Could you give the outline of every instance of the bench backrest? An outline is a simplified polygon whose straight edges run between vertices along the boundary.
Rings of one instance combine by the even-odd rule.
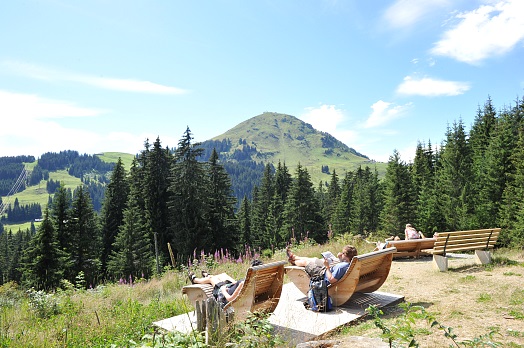
[[[258,266],[250,267],[247,272],[243,286],[238,296],[227,304],[224,309],[231,307],[235,308],[235,318],[243,318],[247,316],[247,312],[254,312],[258,311],[273,312],[279,302],[283,284],[284,270],[284,266],[288,263],[285,261],[279,261]]]
[[[356,292],[372,292],[378,290],[386,280],[390,270],[393,256],[396,249],[395,247],[385,249],[364,254],[353,257],[350,266],[344,276],[340,278],[337,282],[328,286],[328,291],[335,305],[340,305],[348,301],[351,296]]]
[[[490,229],[470,230],[464,231],[442,232],[438,232],[432,253],[445,255],[448,252],[472,250],[485,250],[494,248],[500,234],[501,228],[492,228]]]

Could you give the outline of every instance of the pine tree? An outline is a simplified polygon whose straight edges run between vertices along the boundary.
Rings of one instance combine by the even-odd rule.
[[[56,234],[47,209],[44,214],[43,220],[34,238],[30,242],[25,254],[22,269],[22,276],[23,282],[29,287],[33,287],[39,290],[53,290],[57,288],[64,274],[64,270],[69,266],[67,253],[62,250],[57,240]]]
[[[253,245],[253,241],[251,239],[251,209],[250,202],[245,195],[239,209],[237,213],[237,220],[239,228],[240,244],[244,247]]]
[[[324,214],[329,225],[333,224],[334,217],[337,205],[341,195],[341,189],[339,179],[337,173],[336,175],[336,170],[333,170],[330,181],[328,187],[325,209]]]
[[[352,212],[353,197],[354,185],[354,173],[351,171],[347,171],[342,184],[340,197],[337,203],[334,215],[333,223],[332,227],[334,235],[338,235],[350,232],[350,228]]]
[[[256,238],[254,241],[256,247],[269,248],[275,237],[270,234],[273,232],[268,229],[267,223],[269,220],[271,203],[274,195],[275,189],[273,173],[271,165],[267,164],[265,168],[261,183],[257,193],[256,204],[252,204],[252,230],[257,231]]]
[[[208,246],[212,244],[212,235],[210,229],[206,202],[209,185],[205,170],[205,164],[197,160],[203,151],[199,143],[192,144],[192,135],[188,126],[175,152],[175,163],[172,168],[170,176],[171,182],[169,187],[170,199],[168,206],[174,238],[174,248],[179,255],[188,257],[195,250],[209,251]]]
[[[56,234],[59,245],[62,250],[70,254],[73,249],[73,242],[71,238],[70,233],[68,230],[68,223],[71,206],[71,198],[70,191],[65,189],[64,185],[61,185],[56,191],[53,198],[50,211],[50,217],[56,230]]]
[[[446,139],[440,154],[439,169],[436,174],[438,191],[436,195],[441,195],[442,201],[441,209],[446,223],[446,229],[453,230],[470,229],[473,204],[471,195],[472,169],[472,164],[470,150],[466,140],[466,136],[462,122],[454,122],[452,129],[448,127],[446,134]]]
[[[119,158],[113,170],[110,181],[107,186],[101,215],[102,244],[101,265],[103,273],[106,275],[108,258],[111,253],[114,241],[120,227],[123,223],[124,214],[124,210],[127,204],[129,187],[126,176],[126,172],[121,159]]]
[[[401,160],[399,152],[395,150],[392,156],[390,156],[384,179],[384,207],[380,217],[382,227],[388,234],[397,235],[401,235],[405,224],[413,221],[415,214],[415,202],[413,199],[413,188],[409,171],[408,166],[405,162]]]
[[[108,258],[107,269],[112,278],[148,278],[151,276],[155,259],[152,251],[150,238],[148,229],[144,221],[144,215],[138,197],[141,191],[137,185],[133,183],[130,186],[130,190],[128,202],[128,207],[124,210],[123,223],[120,227],[112,247],[112,251]]]
[[[100,248],[101,240],[95,213],[93,209],[91,199],[87,191],[83,186],[79,186],[75,191],[73,199],[68,228],[72,242],[72,250],[71,255],[73,259],[73,266],[72,268],[75,279],[82,271],[86,281],[86,286],[95,285],[98,279],[100,267]],[[74,281],[74,279],[69,280]]]
[[[169,178],[171,166],[173,160],[169,150],[161,147],[161,143],[158,137],[151,148],[144,151],[145,161],[143,169],[143,190],[146,215],[145,222],[152,234],[156,233],[159,252],[161,260],[163,264],[168,262],[169,258],[167,243],[173,240],[174,232],[170,227],[168,207],[169,197],[169,193],[168,188],[170,184]]]
[[[235,250],[239,245],[239,241],[234,209],[236,202],[231,186],[231,181],[226,171],[218,162],[218,155],[215,149],[213,149],[207,168],[209,183],[209,192],[207,196],[209,223],[211,230],[211,235],[213,243],[209,245],[210,250],[229,249]]]
[[[309,172],[298,163],[295,175],[295,179],[292,184],[289,193],[287,202],[284,211],[285,222],[283,226],[284,233],[288,233],[289,238],[293,230],[296,237],[310,238],[320,243],[324,242],[327,238],[327,232],[323,230],[325,226],[324,220],[320,214],[320,209],[310,178]]]

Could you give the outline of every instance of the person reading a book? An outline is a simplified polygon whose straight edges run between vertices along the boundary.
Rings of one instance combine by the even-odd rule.
[[[352,258],[357,255],[357,249],[353,246],[347,245],[343,247],[342,251],[337,254],[337,258],[331,262],[329,258],[323,257],[322,259],[314,257],[304,257],[296,255],[291,251],[289,247],[286,248],[286,252],[288,257],[288,261],[293,265],[305,267],[306,271],[311,278],[318,277],[322,277],[331,284],[336,282],[345,274],[349,267]]]

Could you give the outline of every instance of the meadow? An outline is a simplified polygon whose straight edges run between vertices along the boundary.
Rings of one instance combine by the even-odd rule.
[[[13,282],[0,286],[0,347],[205,347],[202,336],[184,337],[159,331],[152,322],[192,311],[191,303],[181,294],[181,288],[188,283],[186,264],[176,268],[169,267],[159,276],[149,280],[139,279],[121,279],[117,282],[86,290],[76,288],[65,282],[55,293],[25,291]],[[524,271],[524,253],[520,250],[495,250],[492,264],[485,266],[466,265],[450,263],[450,272],[440,273],[433,270],[428,259],[394,261],[389,277],[380,291],[404,295],[407,302],[430,313],[445,327],[452,328],[458,342],[477,342],[478,345],[459,345],[464,346],[480,346],[491,339],[505,347],[522,347],[524,343],[524,291],[521,287]],[[398,340],[398,346],[404,346],[400,337],[410,331],[422,347],[447,347],[454,343],[445,337],[442,329],[433,328],[419,315],[414,319],[406,315],[403,305],[385,308],[380,322],[390,330],[390,336]],[[213,273],[226,272],[237,279],[243,277],[249,264],[249,257],[234,260],[226,254],[195,255],[189,267],[198,274],[204,269]],[[270,336],[260,328],[268,327],[257,324],[249,340],[245,340],[249,324],[226,332],[221,344],[234,341],[237,347],[287,347],[286,342]],[[294,251],[301,255],[314,256],[325,250],[337,251],[345,244],[353,244],[363,253],[372,250],[373,245],[346,234],[322,246],[305,242],[294,245]],[[385,337],[373,318],[369,318],[342,328],[326,337],[342,342],[340,347],[350,347],[351,336]],[[270,257],[260,257],[266,262],[286,259],[284,250],[278,250]]]

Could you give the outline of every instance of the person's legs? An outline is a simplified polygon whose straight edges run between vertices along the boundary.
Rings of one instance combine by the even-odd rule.
[[[313,261],[318,258],[303,257],[299,256],[298,256],[293,253],[288,246],[286,249],[286,252],[288,257],[288,261],[293,265],[305,267],[309,262]]]

